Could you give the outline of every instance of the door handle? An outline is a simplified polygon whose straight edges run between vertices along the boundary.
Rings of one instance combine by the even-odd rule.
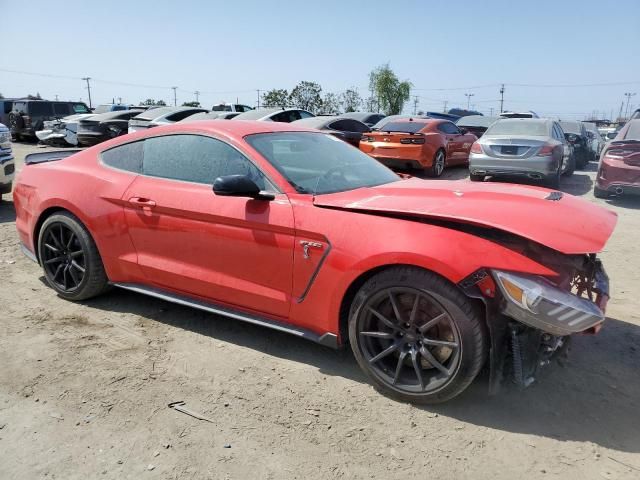
[[[300,241],[300,244],[303,248],[303,255],[306,260],[310,257],[310,248],[322,249],[323,248],[323,244],[318,242],[308,241]]]
[[[129,204],[133,206],[139,207],[146,211],[150,211],[154,207],[156,206],[156,202],[150,199],[138,197],[133,197],[128,200]]]

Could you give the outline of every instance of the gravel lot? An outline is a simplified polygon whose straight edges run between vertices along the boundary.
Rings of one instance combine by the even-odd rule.
[[[603,201],[592,197],[595,164],[563,182],[563,190],[617,211],[619,224],[602,257],[613,284],[607,324],[598,336],[576,337],[567,363],[547,370],[539,382],[524,392],[509,388],[496,397],[487,397],[487,378],[479,378],[465,394],[444,406],[420,408],[387,400],[366,383],[349,351],[336,352],[294,337],[119,290],[78,305],[63,300],[44,284],[39,267],[21,255],[15,230],[15,211],[7,195],[0,205],[0,274],[1,278],[0,369],[0,479],[124,479],[286,479],[337,478],[538,479],[640,479],[640,255],[640,198]],[[168,402],[180,401],[213,420],[212,424],[167,408]],[[42,150],[31,144],[14,144],[19,169],[25,154]],[[445,177],[466,178],[465,168],[447,171]]]

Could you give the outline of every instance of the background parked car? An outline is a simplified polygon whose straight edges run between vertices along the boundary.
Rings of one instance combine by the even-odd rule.
[[[45,121],[64,118],[70,115],[79,114],[88,114],[92,113],[85,103],[79,102],[58,102],[43,100],[20,99],[13,102],[13,109],[9,116],[11,134],[13,139],[18,140],[24,137],[28,137],[35,138],[35,132],[43,129]]]
[[[135,107],[129,105],[123,104],[101,104],[96,107],[92,110],[94,114],[100,114],[115,111],[127,110]]]
[[[566,121],[560,120],[560,125],[569,143],[573,146],[577,169],[583,169],[587,166],[588,162],[595,159],[595,158],[589,146],[589,138],[587,134],[585,126],[582,122],[574,121]]]
[[[589,146],[592,152],[594,160],[599,158],[604,142],[599,132],[595,123],[587,122],[582,122],[585,127],[589,141]]]
[[[166,124],[175,123],[194,114],[208,112],[206,109],[190,107],[162,107],[158,108],[150,109],[130,119],[128,126],[128,134],[140,130]]]
[[[143,112],[143,110],[137,109],[129,109],[125,110],[118,110],[91,116],[78,120],[77,139],[78,144],[82,146],[92,146],[107,140],[127,133],[129,120]]]
[[[430,176],[439,177],[447,166],[467,164],[471,146],[477,139],[473,134],[463,134],[454,123],[446,120],[430,119],[411,119],[409,120],[398,120],[384,125],[381,130],[371,132],[363,136],[360,146],[361,150],[388,166],[394,168],[414,168],[423,169]]]
[[[216,112],[237,112],[241,113],[246,112],[253,110],[253,107],[241,104],[225,103],[221,103],[213,106],[211,111]]]
[[[92,113],[90,114],[81,114],[68,116],[58,120],[45,121],[42,130],[36,131],[36,136],[40,142],[51,145],[74,146],[78,145],[77,135],[78,123],[80,120],[92,117],[96,115]]]
[[[618,195],[631,194],[640,194],[640,118],[629,121],[619,132],[613,141],[607,143],[601,157],[594,187],[594,197],[605,198],[612,194]]]
[[[500,119],[500,117],[495,117],[480,115],[474,115],[470,116],[465,116],[458,119],[455,123],[462,130],[473,134],[479,138],[485,133],[488,127],[496,121]]]
[[[385,117],[385,115],[380,113],[368,112],[349,112],[339,115],[344,118],[349,118],[357,120],[365,124],[369,127],[373,127],[377,123]]]
[[[305,110],[292,108],[287,109],[281,108],[261,108],[242,113],[231,120],[271,121],[288,123],[305,118],[314,117],[315,115]]]
[[[469,161],[470,176],[472,181],[483,181],[486,176],[520,176],[547,181],[552,188],[558,188],[561,174],[572,174],[574,169],[572,151],[558,123],[549,119],[503,119],[494,123],[488,128],[483,137],[473,144]]]
[[[2,195],[10,193],[12,187],[12,183],[15,173],[15,166],[11,143],[11,138],[9,129],[4,124],[0,123],[0,201]]]
[[[297,125],[320,130],[325,131],[335,136],[356,147],[358,147],[363,134],[370,131],[370,127],[362,122],[352,118],[346,118],[342,116],[317,116],[299,120],[292,122]]]
[[[440,119],[448,120],[454,122],[454,123],[461,118],[463,118],[461,116],[448,113],[432,112],[427,112],[426,111],[425,116],[429,118]]]

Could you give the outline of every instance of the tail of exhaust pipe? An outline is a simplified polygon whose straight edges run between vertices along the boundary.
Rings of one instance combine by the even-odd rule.
[[[622,195],[624,191],[623,188],[618,186],[619,187],[616,187],[614,191],[616,195]]]

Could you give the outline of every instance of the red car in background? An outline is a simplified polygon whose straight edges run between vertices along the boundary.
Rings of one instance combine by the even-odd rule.
[[[606,198],[611,195],[640,194],[640,118],[630,120],[618,133],[614,139],[605,145],[601,157],[594,187],[594,195],[598,198]]]
[[[383,126],[382,131],[373,131],[363,136],[360,142],[360,149],[389,167],[403,169],[423,169],[429,176],[438,177],[442,174],[446,166],[463,165],[468,165],[470,146],[478,139],[475,135],[463,132],[460,128],[450,121],[437,119],[409,119],[393,121]]]
[[[564,349],[571,334],[595,332],[603,325],[609,282],[597,256],[614,229],[616,214],[570,195],[535,187],[455,181],[432,182],[417,178],[403,180],[380,163],[332,135],[279,122],[203,121],[165,126],[122,136],[80,152],[45,152],[27,156],[14,188],[17,229],[24,253],[42,266],[46,281],[59,296],[77,302],[104,293],[110,285],[282,331],[336,348],[349,343],[362,370],[382,392],[407,402],[430,403],[445,401],[463,392],[486,363],[490,367],[492,392],[505,376],[523,386],[531,383],[537,368]]]

